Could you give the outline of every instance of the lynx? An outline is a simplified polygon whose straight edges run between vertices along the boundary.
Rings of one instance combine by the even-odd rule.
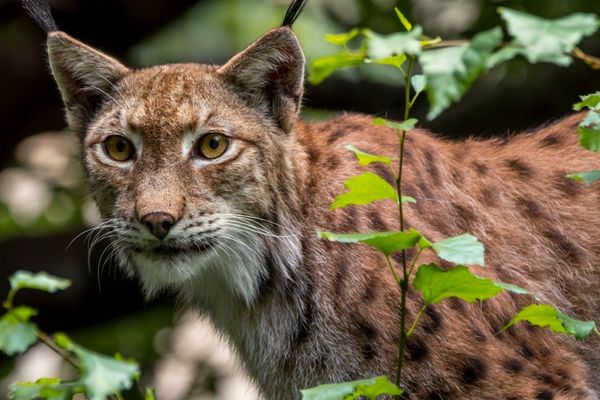
[[[346,114],[322,123],[307,123],[298,118],[303,91],[304,59],[300,44],[290,28],[305,2],[294,0],[281,27],[269,31],[224,65],[175,64],[134,70],[56,29],[45,1],[29,1],[25,5],[46,31],[50,66],[64,100],[69,127],[80,138],[82,162],[106,229],[110,231],[125,274],[138,278],[147,297],[171,291],[189,307],[208,317],[233,346],[266,399],[299,399],[301,388],[382,375],[394,376],[399,336],[399,292],[381,256],[365,246],[349,246],[317,239],[317,229],[350,232],[399,229],[394,204],[380,203],[328,212],[328,207],[347,177],[364,172],[344,146],[351,144],[371,153],[393,155],[398,136],[388,128],[373,126],[371,116]],[[476,235],[486,246],[487,269],[475,267],[477,274],[520,285],[537,293],[540,298],[579,318],[600,321],[600,241],[600,185],[585,186],[564,177],[568,172],[600,169],[600,157],[578,147],[576,129],[582,115],[575,114],[533,131],[506,139],[447,141],[419,128],[409,133],[406,145],[405,192],[418,200],[406,208],[406,222],[434,240],[466,232]],[[491,301],[470,304],[451,300],[430,308],[408,345],[404,380],[405,399],[505,399],[570,400],[597,399],[600,392],[600,342],[597,337],[583,343],[521,323],[497,333],[529,299],[506,293]],[[413,319],[422,302],[412,290],[408,296],[408,319]],[[385,168],[375,165],[370,169],[391,180]],[[422,262],[443,262],[428,254]]]

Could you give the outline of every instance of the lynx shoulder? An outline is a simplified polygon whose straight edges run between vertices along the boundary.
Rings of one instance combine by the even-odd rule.
[[[344,232],[398,229],[394,205],[383,202],[328,212],[328,207],[347,177],[363,172],[345,146],[351,143],[367,152],[392,155],[398,139],[390,129],[374,126],[368,116],[346,115],[314,125],[297,119],[303,90],[304,56],[290,27],[304,2],[294,2],[282,28],[272,29],[223,66],[176,64],[135,70],[57,30],[43,1],[26,1],[30,11],[47,31],[50,66],[65,102],[68,123],[80,140],[83,165],[106,227],[120,237],[113,244],[125,274],[138,278],[148,298],[164,290],[173,292],[189,306],[210,317],[219,331],[229,339],[267,399],[298,399],[299,389],[319,384],[394,374],[399,336],[399,292],[381,255],[366,248],[318,240],[315,233],[319,228]],[[584,186],[565,178],[567,172],[600,169],[600,159],[577,146],[576,126],[582,117],[576,114],[531,132],[503,140],[449,142],[421,129],[410,133],[406,142],[405,193],[418,200],[406,209],[406,222],[434,240],[470,231],[485,244],[488,268],[476,268],[477,274],[519,284],[539,294],[540,298],[584,319],[600,320],[600,299],[594,295],[600,284],[599,185]],[[523,325],[497,333],[524,303],[519,297],[506,293],[491,301],[472,304],[450,301],[431,307],[408,343],[405,388],[410,399],[597,399],[600,392],[600,348],[598,338],[583,343]],[[408,293],[408,318],[413,318],[422,304],[419,295]],[[388,170],[374,165],[371,170],[391,180]],[[444,263],[430,255],[421,261]]]

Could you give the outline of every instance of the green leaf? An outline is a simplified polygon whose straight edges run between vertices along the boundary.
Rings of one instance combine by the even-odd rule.
[[[139,368],[136,362],[109,357],[96,353],[74,343],[65,334],[57,334],[54,341],[61,347],[74,353],[79,360],[80,378],[75,382],[85,388],[85,392],[89,400],[103,400],[108,396],[132,387],[134,382],[139,376]]]
[[[366,58],[366,53],[362,52],[352,52],[344,51],[333,55],[329,55],[317,58],[310,64],[309,71],[309,82],[313,85],[317,85],[321,83],[333,73],[337,70],[352,67],[363,64]]]
[[[527,295],[532,295],[532,293],[525,289],[513,284],[510,284],[498,281],[494,281],[494,284],[499,287],[503,289],[516,294]]]
[[[475,36],[471,42],[462,46],[430,50],[423,53],[418,57],[427,80],[427,95],[431,106],[427,117],[430,121],[435,118],[453,103],[458,101],[471,86],[474,81],[486,70],[486,64],[493,51],[500,43],[502,39],[502,32],[500,28],[494,28]]]
[[[18,382],[12,385],[10,389],[9,398],[12,400],[35,400],[39,399],[52,400],[71,400],[74,394],[83,392],[83,388],[74,383],[61,383],[60,379],[56,378],[41,378],[34,383],[28,382]]]
[[[331,205],[329,210],[345,207],[349,205],[365,205],[379,200],[390,199],[396,202],[398,201],[398,196],[394,188],[386,181],[378,175],[370,172],[366,172],[361,175],[348,178],[344,184],[348,191],[337,196]]]
[[[523,55],[530,63],[543,62],[548,62],[563,66],[569,65],[572,61],[572,57],[568,55],[583,38],[592,34],[598,29],[598,19],[594,14],[576,13],[562,18],[551,20],[506,8],[499,8],[499,12],[506,23],[508,32],[514,39],[512,44],[500,50],[490,61],[490,66],[505,61],[518,55]]]
[[[504,330],[520,321],[526,321],[533,325],[541,327],[546,327],[555,332],[574,336],[579,340],[585,340],[595,328],[595,323],[592,321],[581,321],[573,319],[557,309],[553,306],[548,304],[533,304],[523,308],[503,329]]]
[[[392,129],[408,132],[414,128],[418,122],[418,120],[414,118],[411,118],[401,122],[397,122],[385,119],[385,118],[378,117],[373,120],[373,124],[380,126],[385,126]]]
[[[468,268],[464,266],[458,266],[452,269],[445,271],[434,264],[420,265],[413,283],[414,287],[422,293],[425,304],[436,304],[447,298],[456,297],[468,302],[473,302],[477,300],[486,300],[500,293],[503,289],[496,285],[492,280],[478,277],[470,272]]]
[[[395,12],[404,28],[408,31],[410,32],[412,29],[412,25],[409,21],[400,10],[396,7],[394,7]]]
[[[357,148],[353,145],[350,144],[346,146],[346,149],[354,153],[358,160],[358,164],[362,166],[366,166],[372,163],[379,162],[387,165],[391,164],[391,159],[390,157],[374,155],[369,153],[364,152]]]
[[[575,173],[566,175],[567,177],[577,181],[583,181],[587,186],[591,185],[594,181],[599,180],[600,180],[600,170],[592,170],[594,171]]]
[[[585,148],[592,151],[596,152],[600,152],[600,114],[594,111],[589,111],[585,118],[581,123],[578,128],[580,136],[580,145]]]
[[[580,111],[585,108],[592,110],[598,111],[600,108],[600,91],[593,94],[585,95],[580,97],[582,101],[578,103],[574,104],[573,109],[576,111]]]
[[[398,231],[384,232],[359,233],[343,234],[345,233],[318,232],[319,238],[342,243],[364,243],[388,255],[404,250],[412,248],[418,243],[422,236],[418,231],[413,229],[403,232]]]
[[[388,377],[378,377],[368,379],[332,384],[321,385],[310,389],[301,390],[303,400],[351,400],[356,399],[361,396],[367,396],[368,399],[375,400],[378,396],[387,394],[390,395],[398,395],[402,394],[402,390],[389,381]]]
[[[438,256],[443,259],[454,263],[471,265],[475,264],[483,266],[484,264],[484,247],[482,243],[478,241],[475,237],[469,234],[464,234],[449,238],[433,243],[432,246]]]
[[[147,386],[144,399],[147,400],[154,400],[156,399],[155,396],[153,389]]]
[[[416,199],[410,196],[401,196],[400,201],[400,202],[405,203],[415,203],[417,202]]]
[[[325,35],[325,40],[330,43],[339,46],[345,46],[349,42],[360,34],[360,29],[355,28],[350,31],[345,33],[335,34],[329,34]]]
[[[29,307],[21,306],[12,309],[5,314],[0,319],[0,351],[8,355],[13,355],[23,353],[30,347],[37,342],[37,326],[33,323],[29,322],[30,317],[36,314],[35,310]]]
[[[33,289],[45,291],[51,293],[68,288],[71,284],[70,280],[53,276],[48,274],[45,272],[41,272],[34,274],[27,271],[16,271],[9,279],[12,290],[18,290],[26,288],[29,289]]]
[[[422,28],[418,26],[409,32],[403,33],[394,33],[387,35],[381,35],[371,31],[364,31],[367,37],[368,55],[371,60],[383,59],[404,54],[416,55],[421,53],[421,45],[419,41],[419,37],[422,33]]]
[[[401,55],[392,56],[375,60],[371,60],[368,62],[372,62],[377,64],[393,66],[400,69],[407,59],[407,57],[403,54]]]
[[[411,79],[411,84],[415,92],[418,93],[422,92],[426,87],[427,83],[426,77],[423,75],[413,75]]]

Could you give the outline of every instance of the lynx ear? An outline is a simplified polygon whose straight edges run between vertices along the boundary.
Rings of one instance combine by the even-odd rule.
[[[51,69],[59,88],[66,107],[67,120],[71,129],[80,136],[84,134],[88,124],[102,102],[111,98],[111,93],[117,83],[129,70],[116,60],[74,39],[64,32],[57,31],[48,33],[47,45]]]
[[[290,132],[299,111],[303,91],[304,69],[304,56],[299,43],[294,33],[287,27],[281,27],[268,32],[243,51],[230,60],[227,64],[220,68],[219,72],[239,89],[239,93],[249,104],[262,110],[269,117],[273,118],[284,132]]]

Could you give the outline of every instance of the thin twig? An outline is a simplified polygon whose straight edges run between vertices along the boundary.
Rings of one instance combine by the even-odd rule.
[[[49,335],[40,330],[38,330],[36,334],[40,341],[43,343],[64,360],[78,370],[78,366],[76,362],[70,355],[59,348],[54,342]]]

